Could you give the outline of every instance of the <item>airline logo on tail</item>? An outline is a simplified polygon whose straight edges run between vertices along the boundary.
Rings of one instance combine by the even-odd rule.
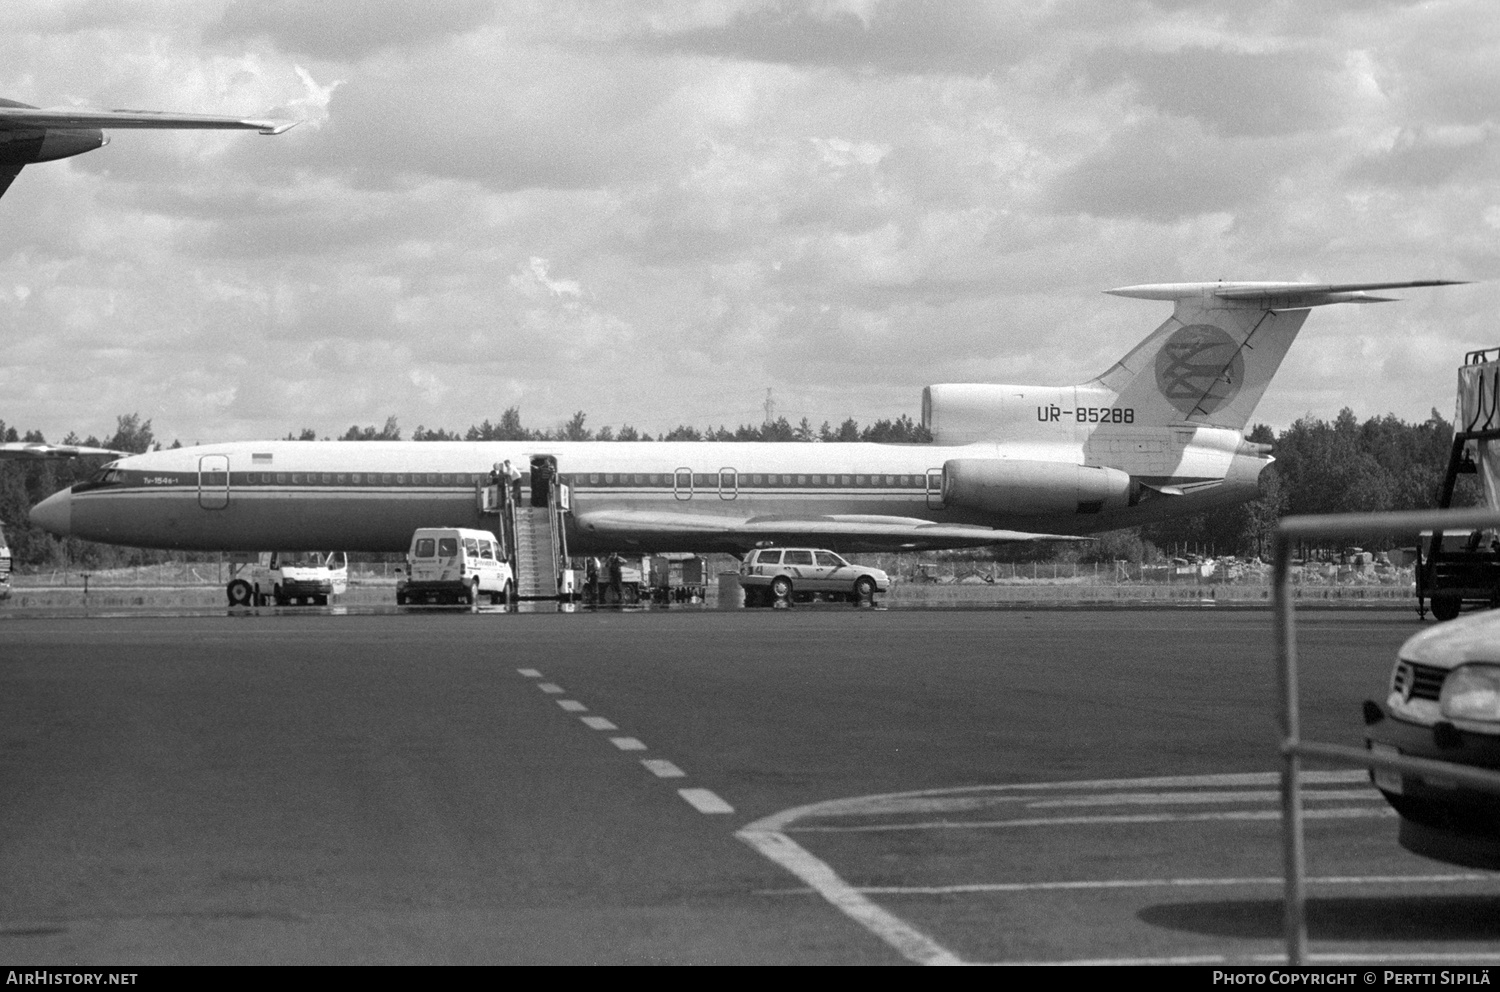
[[[1156,382],[1161,394],[1179,411],[1186,416],[1196,413],[1211,414],[1234,399],[1244,378],[1244,359],[1239,344],[1221,327],[1202,323],[1185,326],[1170,336],[1158,352],[1155,365]]]

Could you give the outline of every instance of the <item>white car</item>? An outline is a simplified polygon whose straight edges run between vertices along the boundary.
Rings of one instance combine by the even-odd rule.
[[[413,536],[407,557],[406,574],[397,582],[397,605],[420,603],[460,603],[476,607],[481,595],[487,595],[492,604],[506,603],[514,596],[514,577],[498,538],[489,531],[451,527],[419,528]]]
[[[833,551],[810,548],[766,548],[754,551],[742,562],[739,572],[747,606],[760,606],[800,599],[825,598],[850,600],[856,603],[871,602],[875,593],[889,590],[889,578],[883,570],[851,564]]]
[[[1384,705],[1366,701],[1367,745],[1373,750],[1500,771],[1500,610],[1489,610],[1431,626],[1408,639],[1399,651]],[[1374,783],[1401,818],[1397,841],[1409,851],[1449,863],[1491,869],[1500,868],[1500,797],[1444,780],[1380,770],[1372,772]]]

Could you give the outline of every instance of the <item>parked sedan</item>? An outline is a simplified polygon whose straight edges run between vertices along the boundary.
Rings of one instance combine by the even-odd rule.
[[[889,590],[889,578],[883,570],[851,564],[834,552],[823,549],[797,548],[768,548],[755,550],[743,562],[740,569],[740,581],[745,593],[747,607],[819,597],[850,600],[856,603],[871,602],[875,593]]]
[[[1367,742],[1370,749],[1500,772],[1500,609],[1465,616],[1425,629],[1407,640],[1398,654],[1385,705],[1366,702]],[[1441,778],[1377,770],[1372,773],[1374,783],[1401,818],[1397,841],[1409,851],[1449,863],[1481,868],[1500,868],[1500,797]]]

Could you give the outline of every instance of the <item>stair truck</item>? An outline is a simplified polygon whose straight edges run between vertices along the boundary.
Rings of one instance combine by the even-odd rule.
[[[1487,608],[1500,606],[1500,536],[1490,531],[1456,535],[1436,531],[1422,534],[1416,549],[1415,571],[1418,618],[1424,618],[1428,607],[1439,621],[1453,619],[1465,605]],[[1449,509],[1459,475],[1478,474],[1486,506],[1500,511],[1500,347],[1467,352],[1464,365],[1459,369],[1454,437],[1438,506]]]

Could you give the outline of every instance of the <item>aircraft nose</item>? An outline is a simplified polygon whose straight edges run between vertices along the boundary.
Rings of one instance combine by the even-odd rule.
[[[30,521],[55,536],[68,536],[71,530],[71,489],[65,489],[50,496],[32,508],[29,514]]]

